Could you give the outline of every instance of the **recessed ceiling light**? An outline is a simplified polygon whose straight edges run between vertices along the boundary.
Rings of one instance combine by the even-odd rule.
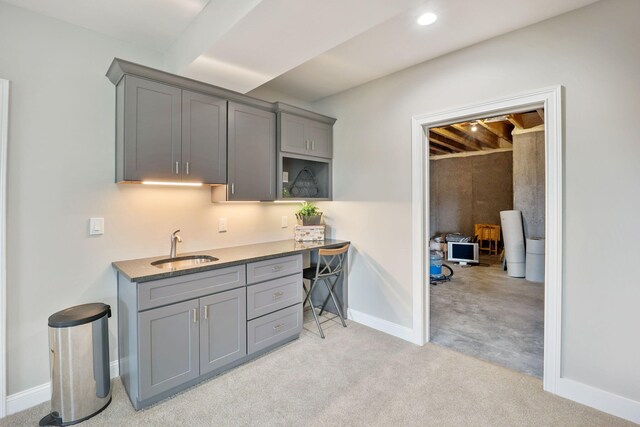
[[[418,24],[424,26],[430,25],[434,23],[437,19],[437,15],[429,12],[430,13],[425,13],[420,16],[417,21]]]

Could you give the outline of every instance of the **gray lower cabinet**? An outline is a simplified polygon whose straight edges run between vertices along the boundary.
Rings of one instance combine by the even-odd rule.
[[[139,283],[128,281],[122,274],[118,274],[118,345],[120,376],[134,408],[140,409],[255,357],[299,336],[302,326],[302,255],[298,254]],[[247,287],[247,270],[253,283]]]
[[[125,76],[116,88],[116,181],[170,181],[201,182],[207,184],[226,184],[226,131],[227,101],[213,96],[185,90],[158,82],[133,76]]]
[[[228,183],[225,194],[217,195],[214,188],[213,196],[216,201],[224,199],[238,201],[268,201],[275,200],[276,146],[276,118],[275,113],[240,104],[229,102],[228,107],[228,152],[227,159]]]
[[[200,374],[204,374],[229,364],[246,355],[246,308],[245,299],[246,292],[245,287],[209,296],[200,299],[200,312],[201,316],[200,329]]]
[[[196,378],[200,375],[199,366],[199,325],[196,318],[198,307],[198,300],[192,300],[150,310],[139,314],[139,330],[138,334],[140,352],[139,369],[140,401],[152,397]]]
[[[248,322],[247,325],[248,354],[252,354],[292,337],[298,336],[302,330],[303,324],[303,311],[300,303],[295,305],[255,319]]]
[[[140,361],[139,365],[140,385],[140,400],[148,399],[231,363],[246,355],[246,291],[244,287],[196,299],[149,310],[139,314],[139,327]]]

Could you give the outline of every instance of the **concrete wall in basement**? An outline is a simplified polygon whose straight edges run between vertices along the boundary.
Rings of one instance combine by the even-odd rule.
[[[474,235],[474,223],[500,224],[500,211],[513,209],[513,160],[511,151],[487,154],[453,157],[430,160],[430,231],[432,235],[450,232],[460,232],[470,236]]]
[[[513,208],[522,211],[525,238],[538,238],[545,237],[545,136],[543,128],[535,131],[514,131],[513,136]]]

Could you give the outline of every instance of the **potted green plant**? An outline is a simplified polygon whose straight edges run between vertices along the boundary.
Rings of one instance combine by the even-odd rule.
[[[313,203],[303,202],[299,210],[295,213],[298,220],[303,225],[320,225],[322,214],[319,210]]]

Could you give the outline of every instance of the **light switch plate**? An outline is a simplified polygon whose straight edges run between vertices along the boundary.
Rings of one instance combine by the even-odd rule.
[[[219,218],[218,225],[218,231],[221,232],[226,232],[227,230],[227,219],[225,218]]]
[[[90,218],[89,223],[89,235],[103,235],[104,233],[104,218]]]
[[[288,173],[287,171],[283,171],[282,174],[282,179],[283,183],[288,183]]]
[[[281,219],[281,227],[283,228],[287,228],[288,226],[288,217],[286,216],[282,216]]]

